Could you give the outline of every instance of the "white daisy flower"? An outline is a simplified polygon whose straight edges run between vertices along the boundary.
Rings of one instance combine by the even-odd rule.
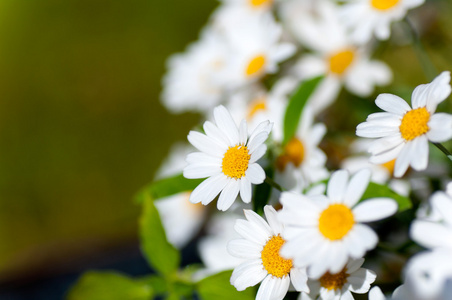
[[[290,1],[283,7],[282,15],[287,16],[289,29],[293,32],[294,37],[313,52],[312,54],[305,54],[292,69],[293,74],[303,80],[322,75],[326,75],[309,100],[315,115],[327,107],[336,99],[342,86],[352,93],[362,97],[369,96],[373,91],[375,86],[388,84],[392,79],[392,73],[387,65],[380,61],[370,59],[370,49],[355,45],[351,40],[345,28],[338,18],[338,7],[332,1],[324,0],[318,0],[313,3],[307,3]],[[309,9],[306,9],[305,5],[309,5]]]
[[[279,214],[279,218],[286,228],[285,235],[287,242],[282,248],[281,253],[285,258],[293,258],[295,266],[308,268],[309,277],[318,278],[327,271],[333,274],[341,271],[346,264],[349,258],[357,259],[363,257],[366,251],[374,248],[378,241],[378,237],[370,227],[361,223],[376,221],[394,214],[397,209],[397,204],[393,199],[385,198],[374,198],[358,203],[366,189],[370,179],[371,172],[365,168],[349,179],[348,171],[340,170],[333,173],[328,183],[326,195],[308,196],[287,192],[282,193],[280,200],[283,206],[282,210]]]
[[[190,202],[195,203],[209,204],[219,193],[220,195],[217,204],[219,210],[225,211],[232,205],[239,193],[245,203],[250,203],[252,191],[251,184],[261,184],[265,178],[265,173],[262,167],[255,162],[265,154],[267,147],[264,143],[270,133],[272,125],[269,121],[261,123],[248,137],[247,125],[244,119],[238,129],[228,110],[223,106],[219,106],[214,109],[215,124],[207,120],[203,126],[205,134],[190,130],[188,137],[189,142],[201,152],[190,153],[186,159],[189,165],[183,171],[184,176],[191,179],[208,177],[190,194]]]
[[[301,268],[297,268],[293,266],[292,260],[282,258],[279,253],[281,247],[285,242],[283,235],[283,226],[277,219],[277,212],[272,206],[266,205],[264,210],[267,222],[252,210],[244,210],[247,220],[236,220],[235,229],[244,239],[231,240],[228,246],[228,251],[234,256],[246,259],[246,261],[234,269],[230,280],[232,285],[236,287],[238,291],[243,291],[248,287],[253,286],[262,281],[256,296],[256,300],[282,300],[288,291],[291,282],[297,291],[302,291],[309,292],[306,270]]]
[[[351,30],[351,34],[354,41],[361,44],[368,43],[374,34],[379,40],[385,40],[389,38],[390,34],[390,28],[391,22],[400,20],[406,15],[407,11],[424,3],[424,0],[350,0],[345,4],[343,5],[341,14],[344,24]]]
[[[327,158],[324,152],[318,147],[326,132],[326,126],[322,123],[314,124],[314,115],[310,106],[305,106],[300,122],[295,135],[284,147],[283,151],[276,160],[276,170],[275,181],[282,185],[287,190],[296,191],[300,191],[308,185],[327,178],[329,174],[325,166]],[[287,179],[293,177],[292,184]]]
[[[425,170],[428,163],[428,141],[435,142],[443,142],[449,140],[452,136],[452,115],[441,113],[435,113],[437,105],[448,97],[451,93],[450,78],[450,72],[443,72],[429,84],[419,85],[412,93],[412,108],[400,97],[390,94],[380,94],[375,101],[377,106],[386,111],[369,115],[366,121],[357,126],[356,134],[361,137],[374,138],[379,138],[372,143],[368,150],[373,155],[369,158],[372,163],[381,164],[396,159],[394,177],[402,177],[410,165],[416,170]]]
[[[275,73],[278,69],[278,64],[293,55],[297,48],[292,44],[281,41],[283,30],[280,24],[275,21],[273,16],[269,14],[259,15],[249,15],[240,11],[230,10],[219,10],[215,16],[214,25],[217,30],[223,33],[230,49],[230,59],[227,67],[228,77],[231,81],[233,86],[238,87],[254,82],[265,75]]]
[[[163,80],[162,104],[172,112],[177,113],[188,111],[208,111],[220,103],[229,84],[225,70],[229,56],[226,45],[222,37],[211,29],[207,29],[202,32],[200,40],[190,45],[185,53],[172,55],[168,61],[168,71]]]
[[[335,274],[332,274],[328,272],[324,274],[317,280],[308,280],[308,285],[311,291],[309,294],[301,293],[298,300],[313,300],[320,299],[318,300],[341,299],[355,299],[351,293],[364,294],[368,292],[371,284],[375,281],[376,277],[375,272],[361,267],[364,262],[364,258],[354,260],[350,260],[344,268],[339,272]]]

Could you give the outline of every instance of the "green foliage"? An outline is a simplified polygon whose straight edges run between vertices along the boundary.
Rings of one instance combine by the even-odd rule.
[[[141,245],[143,252],[151,267],[152,267],[159,273],[166,276],[170,276],[177,271],[180,261],[180,252],[176,249],[167,241],[165,232],[158,212],[153,202],[152,198],[144,195],[143,212],[139,220]]]
[[[382,185],[372,182],[370,182],[362,198],[363,199],[373,198],[378,197],[385,197],[394,199],[398,205],[398,211],[401,212],[411,208],[412,204],[411,200],[407,197],[400,195],[392,190],[386,185]]]
[[[153,290],[149,285],[142,281],[136,281],[128,277],[118,273],[110,272],[98,272],[92,271],[84,274],[74,287],[70,291],[67,298],[69,300],[149,300],[153,295]]]
[[[162,179],[154,182],[143,188],[138,194],[136,198],[136,202],[142,203],[147,195],[154,199],[158,199],[176,194],[182,192],[191,191],[199,185],[204,179],[187,179],[181,174],[175,176]]]
[[[209,300],[213,299],[218,300],[228,300],[232,299],[237,300],[251,300],[255,298],[255,288],[248,288],[244,291],[238,292],[235,287],[230,284],[230,278],[233,271],[224,271],[211,276],[206,278],[202,280],[197,283],[197,290],[199,295],[202,300]]]
[[[324,77],[320,76],[302,82],[294,93],[289,100],[288,106],[287,106],[284,118],[284,132],[283,145],[287,144],[288,141],[295,135],[301,116],[304,107],[307,101],[316,88],[317,86]]]
[[[261,215],[262,215],[264,211],[263,210],[264,206],[268,203],[272,190],[272,188],[268,183],[264,182],[263,184],[257,185],[255,187],[254,191],[253,206],[253,210],[257,213]],[[267,177],[273,178],[274,172],[273,168],[267,167],[265,171]]]

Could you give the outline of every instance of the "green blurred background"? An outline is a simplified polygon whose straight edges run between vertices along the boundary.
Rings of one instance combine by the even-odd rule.
[[[2,0],[0,4],[0,275],[0,281],[4,283],[20,280],[28,276],[47,276],[67,271],[83,258],[98,257],[105,250],[127,244],[137,244],[137,220],[140,210],[133,202],[134,192],[149,182],[173,142],[185,139],[188,129],[198,121],[198,115],[171,116],[160,104],[161,79],[165,69],[165,60],[171,53],[183,51],[186,45],[197,38],[199,30],[217,3],[212,0],[183,1],[177,0],[63,0],[44,0],[36,1]]]
[[[161,79],[165,70],[165,61],[170,54],[183,51],[188,43],[195,40],[201,27],[205,24],[210,13],[218,4],[216,0],[121,0],[0,0],[0,280],[0,289],[12,283],[20,289],[20,283],[90,269],[93,260],[98,260],[115,249],[131,247],[138,250],[137,219],[141,208],[133,203],[134,192],[151,181],[155,171],[175,141],[185,139],[189,128],[197,123],[199,115],[170,115],[160,104]],[[452,69],[451,0],[429,1],[421,14],[416,10],[419,19],[427,25],[423,40],[439,71]],[[377,56],[387,62],[394,71],[394,84],[412,92],[412,87],[430,80],[425,78],[411,46],[386,43],[378,47]],[[338,111],[341,116],[327,125],[341,127],[342,102],[333,105],[332,112]],[[376,111],[372,97],[369,101],[362,113]],[[392,88],[378,92],[396,92]],[[350,101],[346,104],[359,105]]]

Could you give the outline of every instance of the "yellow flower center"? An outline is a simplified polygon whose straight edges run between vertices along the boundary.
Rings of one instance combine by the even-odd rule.
[[[222,170],[225,175],[232,178],[238,179],[242,178],[245,174],[245,172],[248,168],[249,161],[251,156],[248,152],[247,146],[237,145],[229,148],[224,155],[222,162]]]
[[[329,57],[329,64],[330,72],[334,73],[338,75],[342,75],[351,64],[353,62],[355,54],[353,50],[349,49],[343,51],[341,51],[334,54]]]
[[[245,72],[246,74],[246,76],[250,77],[258,74],[261,73],[264,66],[266,62],[266,57],[263,55],[258,55],[253,58],[252,58],[247,67]]]
[[[265,269],[268,273],[276,277],[281,278],[289,274],[293,264],[291,259],[284,259],[279,255],[280,249],[285,242],[285,240],[278,234],[277,236],[273,236],[266,244],[263,249],[261,253],[262,262]]]
[[[249,111],[247,117],[248,120],[252,119],[257,112],[261,111],[265,111],[267,107],[266,104],[265,97],[261,97],[253,101],[250,105]]]
[[[430,118],[430,114],[425,107],[409,110],[403,117],[399,129],[402,136],[406,141],[410,141],[417,137],[426,133],[429,131],[428,122]]]
[[[273,0],[249,0],[249,2],[251,6],[256,8],[260,6],[267,5],[271,4]]]
[[[392,160],[387,162],[381,165],[386,169],[387,169],[390,174],[393,174],[395,166],[395,159]]]
[[[376,9],[379,10],[387,10],[392,8],[398,4],[400,0],[371,0],[371,6]]]
[[[332,204],[322,212],[319,218],[319,229],[322,234],[327,238],[333,241],[338,240],[344,237],[352,228],[354,224],[354,217],[352,212],[350,208],[343,204]]]
[[[290,161],[294,166],[299,167],[303,161],[305,152],[303,143],[298,139],[294,137],[289,141],[285,147],[282,155],[277,158],[276,163],[277,169],[283,172]]]
[[[342,288],[347,281],[349,274],[346,273],[346,269],[345,267],[342,271],[336,274],[332,274],[328,272],[323,275],[319,280],[322,287],[326,288],[328,290],[338,290]]]

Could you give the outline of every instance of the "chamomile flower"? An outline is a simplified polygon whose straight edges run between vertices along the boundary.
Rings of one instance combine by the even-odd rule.
[[[369,170],[365,169],[357,173],[349,180],[348,171],[340,170],[333,173],[328,183],[326,195],[321,195],[312,197],[283,191],[280,200],[284,208],[279,214],[279,219],[285,226],[285,235],[287,242],[281,249],[282,256],[293,260],[296,267],[308,267],[308,274],[315,279],[320,277],[328,271],[332,274],[340,272],[346,264],[349,258],[356,259],[360,258],[369,250],[376,246],[378,237],[373,230],[361,222],[369,222],[379,220],[395,213],[397,209],[397,204],[393,199],[385,198],[374,198],[358,203],[366,189],[371,175]]]
[[[163,79],[163,83],[162,102],[171,112],[178,113],[186,111],[208,111],[220,103],[229,84],[229,81],[225,72],[228,59],[227,46],[221,36],[213,30],[207,29],[202,32],[200,40],[190,45],[185,53],[172,55],[168,61],[168,72]]]
[[[355,0],[345,3],[341,11],[343,23],[352,31],[352,37],[355,42],[363,44],[368,42],[374,34],[379,40],[385,40],[389,38],[390,34],[390,26],[393,21],[399,21],[406,15],[407,11],[424,3],[424,0]]]
[[[368,293],[370,286],[376,279],[376,274],[372,271],[361,267],[364,262],[364,258],[354,260],[349,260],[346,266],[339,272],[335,274],[328,272],[324,274],[317,280],[308,280],[308,285],[311,290],[309,294],[301,293],[299,300],[313,300],[317,299],[321,300],[338,299],[354,299],[351,292],[361,294]]]
[[[252,184],[261,184],[265,178],[265,173],[262,167],[255,162],[265,154],[267,147],[264,143],[270,133],[272,125],[268,120],[256,127],[248,138],[247,122],[243,120],[238,129],[227,109],[223,106],[217,106],[213,112],[216,125],[207,120],[203,126],[205,134],[190,130],[188,137],[189,142],[201,152],[190,153],[187,157],[188,166],[184,169],[183,173],[186,178],[208,178],[193,190],[189,198],[192,203],[200,203],[207,205],[220,193],[217,205],[218,210],[225,211],[232,205],[239,193],[245,203],[251,202]]]
[[[388,84],[392,79],[392,74],[388,66],[380,61],[370,59],[370,49],[358,46],[351,40],[345,28],[339,19],[337,5],[327,0],[319,0],[309,3],[294,1],[289,1],[283,5],[282,14],[287,21],[289,29],[300,43],[313,52],[303,55],[293,68],[292,72],[297,78],[306,79],[322,75],[325,76],[309,100],[315,115],[327,107],[336,99],[342,86],[352,93],[362,97],[369,96],[373,91],[375,86]],[[309,5],[309,10],[304,6]]]
[[[277,212],[272,206],[266,205],[264,210],[267,222],[252,210],[244,210],[247,220],[237,220],[234,228],[244,239],[231,240],[228,246],[228,251],[234,256],[246,259],[247,260],[234,269],[230,281],[239,292],[262,281],[256,296],[257,300],[267,299],[270,300],[282,300],[288,291],[291,282],[297,291],[310,292],[307,283],[306,269],[298,268],[293,266],[292,260],[282,258],[279,253],[281,247],[285,242],[283,231],[284,227],[277,219]]]
[[[443,142],[449,140],[452,136],[452,115],[441,113],[435,113],[437,105],[448,97],[451,93],[450,78],[450,72],[443,72],[430,83],[418,86],[412,93],[412,108],[400,97],[390,94],[380,94],[375,101],[377,106],[386,111],[369,115],[366,121],[357,126],[356,134],[361,137],[374,138],[379,138],[371,144],[368,150],[371,154],[370,161],[377,164],[384,163],[396,159],[394,171],[394,177],[402,177],[410,165],[416,170],[423,170],[427,168],[429,151],[428,142]]]

